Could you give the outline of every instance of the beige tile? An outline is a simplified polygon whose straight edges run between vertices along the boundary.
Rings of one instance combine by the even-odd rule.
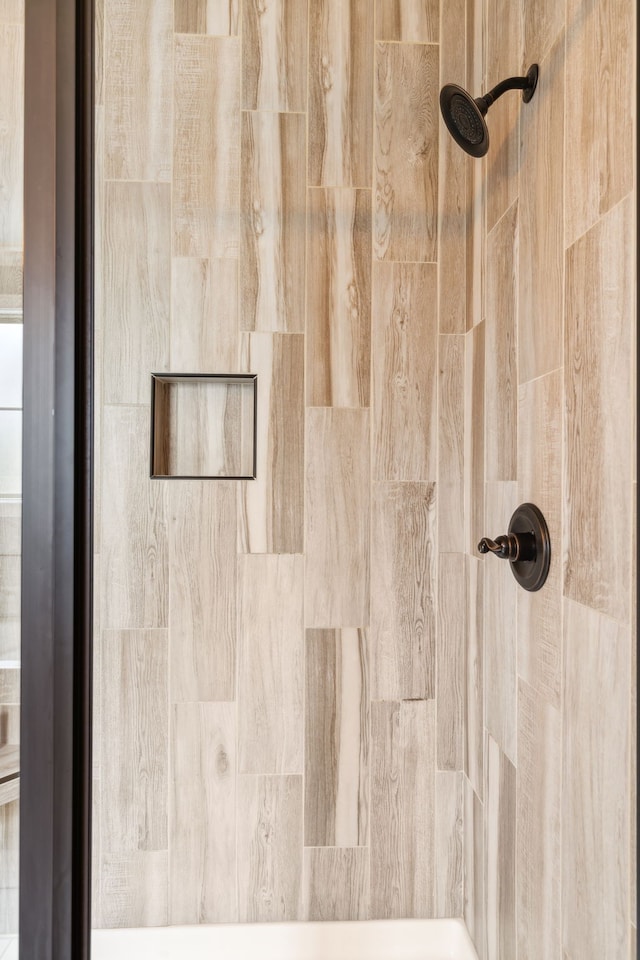
[[[437,473],[437,327],[437,266],[433,264],[397,264],[376,262],[374,266],[373,353],[372,357],[373,375],[374,460],[373,473],[375,480],[422,481],[435,481]]]
[[[361,847],[351,848],[308,848],[304,850],[304,870],[303,875],[304,897],[304,919],[315,921],[355,920],[367,920],[369,916],[369,849]]]
[[[304,111],[306,107],[307,75],[307,31],[308,13],[306,0],[248,0],[243,5],[243,46],[242,50],[243,64],[243,108],[251,110],[290,111]]]
[[[110,628],[166,627],[168,619],[168,578],[166,492],[165,482],[149,479],[149,461],[150,413],[148,407],[105,406],[104,411],[104,426],[102,548],[100,572],[101,581],[102,627]]]
[[[106,65],[104,93],[106,134],[105,174],[108,179],[167,181],[171,179],[171,138],[168,134],[172,115],[172,38],[173,0],[105,0],[104,25],[104,61]]]
[[[371,194],[370,190],[314,189],[309,191],[309,269],[307,277],[307,404],[317,406],[361,407],[369,405],[371,350]]]
[[[474,791],[481,800],[484,795],[484,690],[485,685],[484,670],[484,589],[485,569],[482,559],[466,556],[466,588],[467,610],[466,633],[466,717],[464,730],[466,739],[465,756],[465,772]]]
[[[102,671],[99,695],[103,732],[102,755],[102,847],[105,861],[112,856],[137,862],[144,872],[150,862],[132,856],[139,853],[166,851],[168,838],[168,639],[166,630],[103,631],[102,640]],[[107,883],[107,876],[103,873],[103,883]]]
[[[467,195],[467,180],[473,162],[459,147],[446,130],[443,121],[439,120],[438,221],[438,313],[440,334],[464,334],[467,327],[467,230],[471,213]],[[441,17],[440,34],[440,75],[439,86],[453,82],[466,86],[466,48],[462,38],[466,20],[466,0],[447,0],[446,14]]]
[[[432,917],[435,909],[435,701],[414,700],[399,702],[373,702],[372,707],[372,800],[371,823],[371,918]]]
[[[487,735],[486,757],[487,755],[485,806],[485,855],[486,859],[485,894],[487,960],[511,960],[516,954],[516,771],[491,736]]]
[[[373,79],[373,38],[374,4],[369,0],[355,0],[349,3],[338,3],[334,0],[319,0],[310,5],[309,40],[309,95],[308,110],[309,132],[309,186],[336,186],[369,187],[371,183],[371,158],[373,127],[373,108],[371,94]]]
[[[378,260],[436,261],[437,243],[439,113],[437,104],[439,73],[438,46],[430,45],[377,43],[376,48],[375,99],[375,136],[374,151],[376,199],[374,221],[374,252]]]
[[[464,859],[463,842],[464,802],[464,773],[436,772],[435,782],[436,812],[435,835],[436,839],[435,878],[436,889],[435,916],[441,918],[461,917],[463,913],[464,895]]]
[[[193,258],[173,258],[172,263],[171,288],[170,356],[169,370],[175,373],[237,373],[238,331],[238,262],[234,260],[213,260]]]
[[[5,0],[0,15],[0,23],[23,23],[25,16],[25,0]]]
[[[517,594],[521,589],[511,571],[509,562],[487,554],[482,559],[484,570],[484,638],[485,724],[493,738],[512,763],[516,763],[517,651]],[[519,502],[517,483],[487,483],[486,535],[493,539],[507,532],[510,519]]]
[[[485,394],[485,324],[481,323],[473,328],[466,336],[465,369],[465,408],[464,412],[465,434],[464,459],[464,513],[466,524],[466,553],[475,554],[478,541],[485,535],[484,505],[485,467],[485,435],[484,416]]]
[[[94,779],[92,783],[91,804],[91,898],[90,902],[91,908],[91,923],[92,929],[102,928],[102,905],[103,901],[102,888],[102,868],[101,833],[101,786],[99,780]],[[97,698],[93,696],[94,705]]]
[[[629,629],[577,603],[564,601],[565,673],[563,707],[562,885],[563,891],[563,955],[567,957],[604,956],[627,959],[628,954],[629,918],[628,862],[629,852],[629,771],[628,767],[630,663],[631,657]]]
[[[168,487],[169,529],[169,629],[172,701],[234,700],[235,696],[236,648],[236,491],[234,482],[173,481]]]
[[[518,750],[516,848],[517,930],[518,954],[536,960],[562,956],[561,929],[561,814],[562,768],[561,715],[559,707],[550,705],[524,681],[520,680],[518,694]]]
[[[367,410],[312,408],[307,410],[306,424],[305,537],[306,560],[305,579],[305,607],[306,627],[354,626],[368,627],[369,623],[370,533],[370,492],[369,415]]]
[[[633,4],[626,0],[610,0],[604,8],[599,4],[567,0],[566,79],[567,104],[565,153],[566,175],[565,216],[565,238],[567,245],[572,243],[626,195],[633,188],[634,174],[633,148],[636,110],[633,84],[628,81],[634,72]],[[577,157],[584,158],[582,162],[576,162]]]
[[[0,48],[2,52],[2,65],[0,69],[0,115],[3,121],[3,147],[0,157],[0,181],[3,187],[0,197],[0,236],[3,246],[21,247],[23,243],[24,157],[23,137],[24,123],[24,64],[25,32],[23,24],[4,21],[0,22]]]
[[[174,43],[174,90],[173,200],[172,211],[174,256],[207,258],[236,258],[239,250],[240,148],[241,133],[240,115],[241,51],[239,39],[178,34]]]
[[[400,41],[418,43],[437,43],[439,39],[439,3],[434,0],[376,0],[376,39],[387,41]],[[452,15],[448,8],[447,15]]]
[[[486,954],[485,927],[486,916],[484,902],[484,809],[468,779],[464,777],[464,909],[463,916],[480,960],[485,960]]]
[[[23,253],[22,246],[16,248],[2,246],[0,250],[0,307],[7,308],[11,310],[20,311],[22,307],[23,273]]]
[[[465,394],[465,337],[444,335],[439,337],[438,396],[438,453],[439,549],[443,552],[463,552],[465,548],[464,509]]]
[[[196,33],[226,36],[238,36],[240,19],[240,0],[174,0],[174,29],[176,33]]]
[[[369,798],[369,690],[368,645],[365,631],[352,628],[340,630],[307,630],[305,663],[306,681],[305,720],[305,832],[304,841],[307,846],[329,846],[352,847],[368,844]]]
[[[437,642],[437,766],[439,770],[463,771],[464,767],[466,708],[466,652],[465,647],[466,625],[466,567],[464,555],[440,553],[438,560],[438,619]]]
[[[632,452],[629,441],[631,431],[629,398],[634,289],[633,245],[629,241],[632,231],[632,204],[629,198],[616,207],[568,251],[566,260],[565,407],[565,520],[566,526],[564,595],[625,622],[629,622],[630,578],[629,500]]]
[[[302,776],[240,776],[238,781],[237,843],[239,920],[244,922],[299,920],[303,917],[302,892],[302,823],[303,815]]]
[[[19,800],[14,800],[8,803],[4,803],[0,808],[0,932],[7,934],[17,934],[19,924],[19,845],[20,817]]]
[[[487,237],[485,349],[485,468],[487,481],[508,481],[517,479],[517,422],[518,400],[517,339],[517,293],[518,203],[516,200],[508,209]]]
[[[150,373],[167,370],[169,360],[171,256],[170,236],[171,192],[167,184],[131,182],[108,182],[105,186],[104,230],[102,240],[102,274],[99,278],[106,331],[103,344],[103,388],[105,403],[148,403],[150,399]]]
[[[629,960],[637,960],[637,927],[633,924],[630,925],[629,946]]]
[[[106,855],[101,866],[102,878],[102,926],[106,928],[165,926],[168,922],[168,853],[164,850],[128,856],[118,855]]]
[[[304,529],[304,337],[300,335],[242,334],[241,339],[241,370],[257,374],[256,479],[238,485],[239,516],[238,531],[238,550],[242,553],[302,553]]]
[[[373,484],[372,542],[371,640],[372,648],[372,699],[426,699],[435,697],[436,649],[436,496],[434,484]]]
[[[242,270],[240,274],[241,304],[241,327],[246,330],[304,332],[304,305],[306,198],[305,177],[306,137],[306,123],[304,114],[279,114],[263,112],[242,114],[241,231]]]
[[[555,706],[560,706],[561,665],[562,524],[562,370],[520,386],[519,394],[518,479],[518,502],[533,502],[542,510],[549,528],[551,544],[551,563],[547,580],[543,588],[535,593],[517,589],[518,639],[518,672],[542,697]]]
[[[536,0],[532,2],[528,0],[523,5],[523,54],[522,67],[525,72],[531,64],[536,63],[541,64],[565,25],[566,0]],[[539,87],[536,93],[536,99],[540,91]]]
[[[485,163],[487,180],[486,201],[487,231],[491,230],[517,197],[519,188],[519,130],[521,111],[535,109],[535,96],[529,105],[523,103],[521,93],[514,91],[506,93],[491,109],[487,118],[490,140],[490,146]],[[505,0],[487,0],[486,17],[486,71],[483,90],[473,91],[473,96],[479,96],[506,78],[519,74],[522,43],[522,26],[521,5]]]
[[[234,882],[236,867],[236,711],[234,703],[183,703],[172,706],[171,715],[171,780],[170,837],[169,922],[175,924],[230,922],[237,919],[236,889]]]
[[[21,556],[0,556],[0,660],[20,660],[21,642]]]
[[[542,375],[562,365],[563,297],[563,244],[564,238],[562,149],[564,134],[564,70],[565,46],[563,33],[541,64],[538,85],[533,99],[529,105],[522,105],[521,126],[521,164],[519,210],[518,335],[518,363],[520,383]],[[539,4],[527,4],[528,11]]]
[[[243,773],[303,773],[303,692],[304,678],[303,577],[304,565],[302,556],[256,556],[238,557],[239,661],[238,686],[238,770]]]

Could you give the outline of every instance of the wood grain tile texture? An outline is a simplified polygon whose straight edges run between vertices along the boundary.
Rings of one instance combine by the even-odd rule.
[[[310,186],[332,186],[371,187],[371,157],[373,130],[373,110],[371,92],[374,64],[373,38],[374,4],[368,0],[320,0],[310,5],[309,32],[309,83],[308,106],[309,140],[308,179]]]
[[[371,871],[371,918],[433,917],[435,906],[435,705],[433,700],[408,700],[401,702],[372,702]]]
[[[465,600],[466,578],[465,557],[461,554],[440,553],[438,557],[438,620],[436,666],[437,679],[436,696],[438,704],[437,719],[437,765],[439,770],[464,770],[464,761],[466,708],[466,677],[465,660],[466,604]]]
[[[0,154],[0,181],[3,185],[0,201],[0,242],[1,246],[21,248],[23,243],[23,172],[24,156],[23,137],[24,93],[23,89],[25,32],[23,15],[20,21],[0,20],[0,47],[3,59],[0,90],[0,115],[3,119],[3,148]]]
[[[211,258],[237,258],[239,249],[239,203],[240,181],[239,166],[241,133],[240,110],[241,56],[240,39],[178,34],[174,43],[173,191],[172,217],[173,221],[173,251],[176,256]]]
[[[435,840],[436,844],[435,879],[436,888],[435,915],[440,918],[458,917],[463,915],[464,879],[463,847],[464,811],[463,773],[437,771],[435,781],[436,811]]]
[[[435,696],[436,656],[436,493],[434,484],[377,483],[373,485],[372,536],[371,644],[372,648],[372,696],[374,700],[431,699]]]
[[[243,39],[242,56],[242,66],[243,110],[282,111],[302,111],[306,110],[307,72],[307,30],[308,6],[306,0],[247,0],[243,5],[242,35]]]
[[[304,893],[304,918],[308,920],[324,921],[341,920],[367,920],[369,916],[369,851],[366,847],[344,848],[316,848],[305,848],[303,873]]]
[[[170,351],[169,370],[174,373],[200,372],[221,373],[235,372],[237,367],[239,311],[238,294],[238,261],[231,259],[183,258],[174,257],[172,261],[171,292]]]
[[[238,35],[240,23],[240,0],[174,0],[174,29],[176,33],[194,33],[227,36],[234,36]]]
[[[439,339],[438,372],[438,425],[437,430],[438,462],[437,483],[439,507],[439,550],[447,552],[465,552],[464,477],[465,434],[465,336],[440,335]]]
[[[368,645],[366,631],[354,629],[336,630],[306,630],[305,765],[305,845],[312,847],[328,846],[351,847],[368,844],[369,801],[369,710]]]
[[[386,41],[400,41],[418,43],[437,43],[439,38],[439,4],[434,0],[376,0],[376,39]]]
[[[485,633],[484,618],[484,564],[480,558],[466,556],[466,649],[465,662],[466,672],[465,735],[466,739],[465,752],[465,772],[476,795],[482,800],[484,796],[484,705],[485,701],[484,650],[484,637]]]
[[[302,920],[302,827],[303,811],[302,776],[241,776],[238,781],[237,842],[238,864],[238,897],[239,919],[244,922]]]
[[[241,177],[241,325],[242,329],[287,332],[304,332],[304,300],[306,208],[305,166],[306,146],[306,127],[304,114],[281,114],[261,112],[242,114]]]
[[[435,261],[437,256],[438,158],[439,141],[437,96],[439,74],[438,47],[431,45],[377,43],[376,48],[375,79],[375,132],[374,153],[375,175],[374,252],[377,259],[408,261]]]
[[[312,406],[367,407],[370,401],[371,330],[371,195],[370,190],[331,189],[309,189],[309,272],[307,278],[307,336],[309,347],[307,352],[306,389],[307,403]]]
[[[333,408],[308,408],[306,416],[305,522],[305,609],[306,627],[369,626],[370,569],[370,491],[369,414],[367,410],[352,410]]]
[[[435,264],[408,264],[374,263],[373,357],[374,478],[378,480],[427,481],[436,479],[437,433],[437,268]]]
[[[628,502],[631,471],[630,377],[633,312],[633,283],[632,248],[628,240],[632,227],[631,200],[624,200],[567,251],[565,355],[566,422],[565,485],[567,540],[564,576],[564,595],[627,623],[629,618],[630,552]]]
[[[468,930],[472,938],[480,960],[485,960],[487,955],[485,934],[486,920],[486,913],[484,896],[485,882],[484,868],[485,860],[484,831],[484,808],[466,776],[464,782],[464,910],[463,915]]]
[[[486,746],[487,757],[485,807],[485,897],[487,957],[502,960],[516,955],[516,898],[515,893],[516,849],[516,770],[490,735],[487,735]]]
[[[484,491],[485,475],[485,323],[483,322],[473,327],[466,337],[465,372],[465,407],[464,418],[465,428],[464,511],[466,526],[466,553],[475,554],[477,544],[485,533],[485,495]]]
[[[486,160],[486,224],[488,233],[519,195],[519,132],[520,116],[523,111],[522,99],[515,95],[502,97],[490,116],[490,137],[491,147]],[[522,44],[522,24],[521,5],[510,3],[505,0],[485,0],[486,46],[485,83],[488,90],[502,80],[518,73],[520,65],[519,61]]]

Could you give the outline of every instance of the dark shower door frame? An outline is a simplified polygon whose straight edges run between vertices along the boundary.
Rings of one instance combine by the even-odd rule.
[[[19,948],[20,960],[84,960],[89,954],[90,908],[90,744],[92,365],[92,90],[93,0],[26,0],[25,11],[24,386],[23,447],[22,606]]]

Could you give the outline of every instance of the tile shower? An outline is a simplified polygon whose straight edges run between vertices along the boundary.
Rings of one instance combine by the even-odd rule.
[[[634,723],[631,524],[635,500],[633,194],[632,4],[627,0],[540,2],[399,0],[264,0],[105,0],[97,3],[96,171],[96,295],[97,359],[95,586],[94,926],[110,927],[237,921],[464,916],[481,959],[628,958],[635,942]],[[151,373],[257,374],[256,481],[149,479]],[[485,161],[471,161],[447,136],[437,110],[439,85],[456,81],[477,93],[534,61],[540,64],[539,90],[525,111],[514,94],[491,109],[491,149]],[[479,537],[501,533],[522,500],[538,502],[550,525],[553,555],[549,580],[541,594],[525,595],[498,561],[477,555]]]

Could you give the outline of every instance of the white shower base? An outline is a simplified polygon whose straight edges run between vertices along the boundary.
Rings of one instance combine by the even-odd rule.
[[[134,929],[94,930],[92,934],[92,960],[478,960],[463,920],[376,920],[371,921],[231,924]]]

